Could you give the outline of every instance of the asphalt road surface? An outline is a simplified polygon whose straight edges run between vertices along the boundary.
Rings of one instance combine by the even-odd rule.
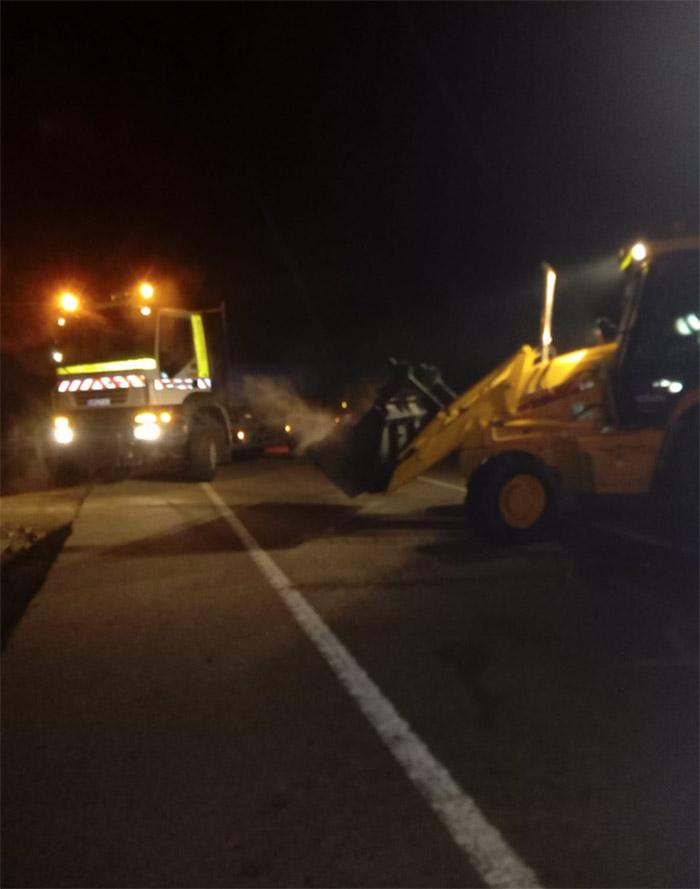
[[[52,887],[422,886],[689,887],[698,885],[698,579],[692,558],[608,533],[591,522],[567,521],[553,541],[511,549],[490,546],[464,527],[458,478],[446,467],[390,496],[345,497],[304,461],[268,457],[228,466],[212,486],[160,479],[134,479],[92,487],[56,564],[14,631],[3,655],[3,886]]]

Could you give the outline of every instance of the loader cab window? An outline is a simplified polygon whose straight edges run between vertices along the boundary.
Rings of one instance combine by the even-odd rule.
[[[618,370],[618,409],[623,423],[627,425],[653,425],[665,422],[675,403],[682,394],[698,384],[699,365],[700,305],[698,273],[698,252],[690,251],[658,257],[651,265],[642,286],[635,321],[627,336]]]
[[[191,321],[189,315],[172,314],[165,312],[160,314],[158,325],[158,355],[159,367],[161,374],[170,378],[191,378],[196,377],[196,362]]]

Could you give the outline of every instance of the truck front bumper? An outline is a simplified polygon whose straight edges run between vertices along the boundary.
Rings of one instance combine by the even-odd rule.
[[[69,429],[68,433],[59,431],[55,426],[48,431],[52,459],[70,461],[93,468],[149,466],[167,462],[181,461],[187,457],[187,428],[181,420],[175,418],[168,424],[158,422],[152,425],[152,437],[144,440],[137,437],[133,411],[104,410],[99,413],[77,412],[63,415],[68,422],[62,429]]]

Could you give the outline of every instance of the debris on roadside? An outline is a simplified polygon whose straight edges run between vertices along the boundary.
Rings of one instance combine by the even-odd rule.
[[[46,537],[46,531],[37,531],[29,527],[22,527],[3,529],[0,538],[0,545],[1,557],[3,562],[8,558],[20,551],[29,549],[38,542],[42,540]]]

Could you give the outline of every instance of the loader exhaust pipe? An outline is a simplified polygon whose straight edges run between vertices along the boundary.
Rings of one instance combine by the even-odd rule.
[[[544,298],[541,319],[541,358],[542,362],[550,360],[552,349],[552,335],[551,328],[555,290],[557,278],[556,272],[549,263],[543,262],[541,265],[544,277]]]

